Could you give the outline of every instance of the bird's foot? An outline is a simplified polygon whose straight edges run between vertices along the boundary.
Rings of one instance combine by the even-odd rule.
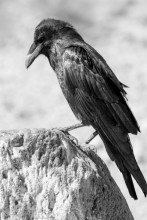
[[[69,138],[71,142],[75,143],[77,145],[78,144],[78,140],[73,136],[70,134],[69,135],[69,131],[73,131],[72,130],[85,126],[81,123],[79,123],[68,127],[60,128],[55,128],[55,130],[61,131],[63,133],[67,136],[69,137],[67,138]]]
[[[75,137],[68,133],[70,132],[67,131],[70,131],[66,128],[55,128],[52,130],[58,131],[64,134],[64,136],[65,134],[67,138],[73,143],[77,145],[78,145],[78,141]]]
[[[69,138],[71,142],[77,145],[78,145],[78,139],[73,136],[69,134],[68,133],[68,138]]]

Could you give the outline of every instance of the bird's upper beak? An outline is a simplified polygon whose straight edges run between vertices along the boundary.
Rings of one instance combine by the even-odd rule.
[[[25,63],[26,68],[28,68],[39,55],[43,47],[43,45],[41,44],[37,45],[34,43],[33,43],[30,48],[28,53],[27,56]]]

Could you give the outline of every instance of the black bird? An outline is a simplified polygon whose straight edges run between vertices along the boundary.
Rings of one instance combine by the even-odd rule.
[[[120,82],[101,55],[96,50],[86,43],[76,30],[70,24],[63,21],[52,19],[45,19],[35,28],[34,41],[28,53],[26,61],[26,67],[28,68],[41,53],[47,57],[51,66],[55,72],[62,90],[74,114],[81,123],[79,126],[87,126],[91,125],[96,131],[103,141],[109,156],[117,165],[123,176],[129,192],[134,199],[137,199],[137,197],[132,178],[133,176],[142,190],[145,196],[147,195],[147,184],[143,175],[136,161],[128,134],[128,133],[137,134],[140,130],[137,122],[127,103],[126,97],[126,93],[124,89],[126,86]]]

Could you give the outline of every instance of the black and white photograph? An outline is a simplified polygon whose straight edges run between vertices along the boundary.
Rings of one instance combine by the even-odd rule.
[[[147,220],[147,214],[147,0],[76,0],[72,1],[66,0],[28,0],[24,1],[16,0],[0,0],[0,139],[0,220]]]

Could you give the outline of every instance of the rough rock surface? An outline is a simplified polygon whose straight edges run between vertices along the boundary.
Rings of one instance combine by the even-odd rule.
[[[112,219],[123,220],[132,220],[133,218],[128,206],[118,187],[111,176],[106,166],[90,146],[78,146],[71,137],[57,130],[33,129],[34,130],[27,129],[20,131],[2,131],[0,134],[0,220],[6,219],[21,220],[28,220],[32,219],[43,220],[107,220]]]

